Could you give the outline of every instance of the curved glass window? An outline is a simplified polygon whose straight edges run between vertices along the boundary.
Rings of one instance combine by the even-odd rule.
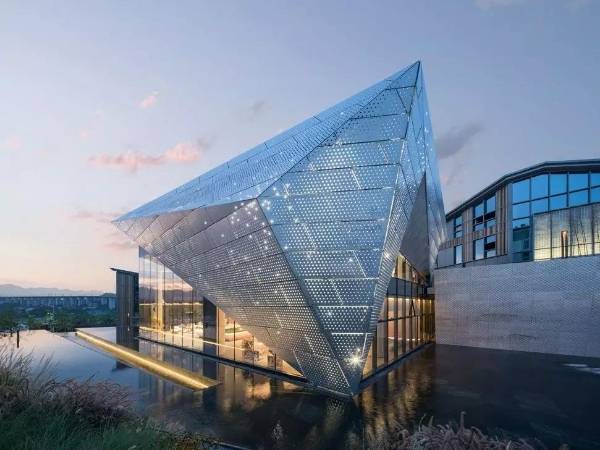
[[[529,200],[530,196],[529,190],[530,188],[530,181],[531,180],[527,179],[513,184],[512,191],[512,195],[513,203],[516,203],[524,201]]]
[[[486,215],[492,213],[490,212],[495,212],[496,208],[496,200],[495,195],[486,200],[485,205],[485,209]]]
[[[553,195],[565,193],[567,190],[567,174],[552,174],[550,177],[550,195]]]
[[[529,201],[524,203],[520,203],[520,204],[513,205],[513,219],[516,219],[530,216],[530,205]]]
[[[548,211],[548,200],[547,198],[543,198],[541,199],[532,201],[531,204],[531,214],[535,214]]]
[[[579,190],[584,189],[588,187],[588,173],[570,173],[569,176],[569,190],[570,192]]]
[[[575,192],[571,192],[569,195],[569,206],[573,207],[574,206],[578,206],[586,204],[588,201],[588,190],[586,189],[584,190]]]
[[[528,218],[523,218],[525,219],[521,219],[513,220],[513,230],[522,228],[526,228],[530,226],[530,219]]]
[[[531,178],[531,199],[537,199],[548,196],[548,174],[543,174],[545,175],[541,175]]]
[[[559,195],[550,198],[550,210],[555,210],[565,208],[567,207],[567,199],[566,195]]]
[[[529,246],[532,219],[533,215],[554,211],[600,202],[600,172],[547,173],[538,175],[533,177],[513,183],[512,187],[513,239],[513,261],[521,261],[525,257]]]

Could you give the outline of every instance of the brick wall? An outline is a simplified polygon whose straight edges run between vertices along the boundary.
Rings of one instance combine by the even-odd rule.
[[[555,260],[482,266],[453,267],[435,270],[436,342],[444,344],[559,354],[600,357],[600,256],[590,256]]]

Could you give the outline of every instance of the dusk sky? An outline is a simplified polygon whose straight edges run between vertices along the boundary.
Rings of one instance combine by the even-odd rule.
[[[137,271],[137,250],[109,221],[198,175],[417,60],[422,60],[436,140],[446,211],[506,173],[543,161],[600,157],[600,2],[593,0],[477,0],[331,2],[327,1],[28,2],[0,0],[0,207],[0,282],[24,285],[114,291],[113,265]]]

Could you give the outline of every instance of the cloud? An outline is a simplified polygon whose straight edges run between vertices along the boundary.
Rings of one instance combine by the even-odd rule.
[[[128,151],[118,154],[107,154],[93,155],[89,157],[88,163],[94,166],[121,169],[134,173],[138,170],[145,167],[159,166],[171,163],[184,163],[198,161],[201,157],[202,153],[212,145],[210,141],[204,139],[200,139],[193,143],[178,143],[173,147],[158,155],[152,155],[139,151]]]
[[[249,112],[252,118],[262,114],[267,111],[269,107],[268,103],[264,100],[258,100],[253,103],[249,108]]]
[[[23,145],[22,139],[18,136],[16,135],[12,135],[14,136],[9,136],[4,139],[5,140],[0,141],[0,149],[4,149],[12,151],[16,151],[21,149]]]
[[[147,109],[152,107],[157,103],[158,99],[158,92],[156,91],[148,95],[140,101],[139,106],[139,107],[143,109]]]
[[[445,159],[460,153],[469,143],[475,136],[482,132],[484,128],[482,124],[478,123],[472,123],[459,127],[454,127],[437,139],[436,140],[436,151],[439,159]]]
[[[198,160],[200,157],[202,148],[207,148],[209,143],[199,144],[194,145],[187,143],[178,143],[173,147],[169,149],[164,153],[164,157],[167,161],[178,162],[192,162]]]
[[[447,187],[454,184],[458,180],[462,179],[462,175],[464,171],[465,161],[463,154],[475,136],[481,133],[485,129],[481,123],[471,123],[461,126],[456,126],[436,139],[436,151],[438,158],[442,163],[441,181],[443,186]]]
[[[93,155],[87,160],[91,165],[99,167],[121,168],[132,173],[136,172],[141,167],[161,165],[164,164],[164,155],[153,156],[145,154],[139,151],[129,151],[115,155],[103,154],[97,155]]]

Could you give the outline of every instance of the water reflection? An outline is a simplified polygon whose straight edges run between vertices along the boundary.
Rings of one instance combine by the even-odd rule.
[[[442,346],[433,346],[414,355],[401,366],[378,379],[352,400],[330,397],[282,380],[276,380],[181,350],[145,341],[140,341],[140,351],[221,381],[219,385],[203,391],[195,392],[123,364],[68,335],[67,339],[39,331],[45,335],[36,337],[27,333],[22,336],[22,347],[35,349],[35,357],[52,352],[61,376],[107,378],[117,381],[131,390],[138,411],[178,428],[196,431],[248,448],[307,448],[314,449],[373,447],[376,439],[399,424],[411,427],[427,415],[443,423],[457,419],[460,411],[466,411],[469,424],[499,433],[538,437],[551,448],[567,441],[574,448],[600,448],[600,437],[596,409],[600,401],[600,359],[567,357]],[[107,339],[110,331],[104,330]]]

